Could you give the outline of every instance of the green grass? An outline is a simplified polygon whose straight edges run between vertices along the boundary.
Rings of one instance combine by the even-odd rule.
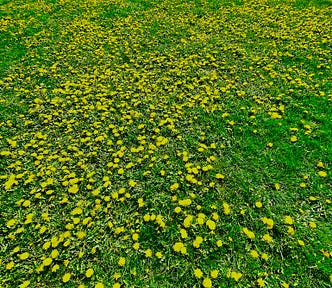
[[[212,287],[237,287],[330,287],[332,279],[331,146],[332,117],[331,102],[331,1],[184,1],[180,0],[126,1],[16,1],[1,1],[0,80],[0,287]],[[198,248],[195,239],[199,236],[204,239]],[[85,274],[89,268],[94,270],[93,276]],[[123,266],[119,264],[120,257],[126,258]],[[178,250],[182,242],[186,250]]]

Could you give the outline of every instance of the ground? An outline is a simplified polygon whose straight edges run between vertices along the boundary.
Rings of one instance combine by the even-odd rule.
[[[0,216],[0,287],[251,287],[332,287],[332,213],[331,209],[332,121],[331,49],[332,9],[331,1],[283,1],[151,0],[1,1],[0,21]]]

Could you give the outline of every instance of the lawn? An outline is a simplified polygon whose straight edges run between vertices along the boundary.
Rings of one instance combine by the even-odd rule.
[[[0,288],[51,287],[99,288],[142,287],[284,287],[331,287],[332,283],[332,39],[332,1],[327,1],[155,0],[38,0],[0,0]]]

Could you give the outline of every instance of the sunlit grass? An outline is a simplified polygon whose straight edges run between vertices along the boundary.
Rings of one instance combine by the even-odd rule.
[[[321,287],[330,287],[332,282],[331,151],[332,130],[331,93],[331,1],[326,1],[115,1],[1,1],[0,73],[0,287]]]

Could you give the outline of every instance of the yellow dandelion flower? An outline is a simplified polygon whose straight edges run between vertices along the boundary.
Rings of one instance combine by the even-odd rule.
[[[160,252],[156,252],[155,255],[158,259],[161,259],[163,256],[164,255]]]
[[[323,161],[322,163],[321,161],[317,163],[317,167],[319,168],[323,168],[324,166]]]
[[[249,230],[249,229],[245,227],[245,228],[242,229],[242,232],[250,239],[254,239],[255,237],[255,236],[254,232]]]
[[[178,202],[180,206],[186,207],[191,205],[192,201],[191,199],[182,199],[184,200],[179,200]]]
[[[211,288],[212,287],[212,283],[211,279],[207,277],[206,279],[205,277],[202,283],[203,287],[207,288]]]
[[[289,284],[285,282],[282,282],[281,285],[283,288],[289,288]]]
[[[262,278],[258,278],[260,279],[257,279],[257,285],[260,287],[264,287],[265,286],[265,282]]]
[[[68,188],[68,192],[74,194],[76,194],[79,190],[79,188],[77,184],[75,184],[73,185]]]
[[[187,231],[184,229],[182,229],[180,230],[181,238],[187,238],[188,236]]]
[[[57,264],[53,266],[51,270],[53,272],[55,272],[61,267]]]
[[[305,245],[304,241],[300,240],[297,241],[300,246],[305,246]]]
[[[216,279],[217,278],[219,273],[218,270],[214,269],[215,270],[211,270],[210,273],[211,278]]]
[[[262,208],[263,205],[262,204],[260,201],[257,201],[255,204],[256,207],[258,208]]]
[[[7,221],[6,226],[9,228],[13,228],[15,226],[16,222],[16,220],[14,219],[9,219],[11,220]]]
[[[215,176],[215,178],[220,179],[224,179],[225,177],[223,174],[219,173],[218,172]]]
[[[295,232],[294,228],[290,226],[288,226],[288,231],[287,229],[288,234],[293,235]]]
[[[105,288],[104,284],[99,282],[100,283],[98,283],[93,287],[96,288]]]
[[[203,241],[203,238],[201,236],[197,236],[193,242],[193,246],[196,248],[199,248]]]
[[[265,260],[268,260],[269,257],[268,254],[264,253],[262,253],[261,258]]]
[[[170,186],[170,190],[173,191],[177,190],[179,188],[179,184],[178,183],[174,183],[174,184]]]
[[[291,143],[292,142],[296,142],[298,140],[296,136],[294,135],[293,134],[290,138]]]
[[[293,225],[294,223],[294,222],[291,216],[285,216],[284,219],[285,224],[289,225]]]
[[[65,284],[66,283],[70,280],[71,276],[71,273],[65,273],[62,278],[62,280]]]
[[[149,214],[145,214],[143,217],[143,219],[146,223],[147,222],[151,220],[151,216]]]
[[[203,277],[203,271],[202,273],[201,269],[198,268],[194,270],[194,273],[195,277],[199,279]]]
[[[326,177],[327,176],[327,172],[323,171],[319,171],[318,174],[320,177]]]
[[[140,245],[138,242],[135,242],[132,247],[133,247],[133,249],[137,251],[139,249]]]
[[[151,249],[147,249],[145,252],[145,257],[149,258],[149,257],[153,256],[151,255],[153,254]]]
[[[78,239],[82,239],[86,237],[86,232],[82,231],[79,231],[76,235]]]
[[[127,260],[123,257],[120,257],[118,263],[118,265],[122,267],[123,266],[125,265],[126,261]]]
[[[6,264],[6,270],[11,270],[14,266],[14,262],[12,261]]]
[[[234,271],[233,271],[230,273],[230,277],[234,279],[234,280],[238,282],[242,276],[242,273]]]
[[[259,256],[258,252],[255,250],[251,250],[250,253],[251,257],[256,258],[260,257]]]
[[[273,239],[269,234],[264,234],[262,238],[263,240],[269,243],[270,243],[274,240]]]
[[[112,288],[121,288],[121,284],[117,282],[118,283],[113,284]]]
[[[222,247],[223,243],[221,240],[217,240],[216,244],[218,247]]]
[[[30,255],[30,253],[26,252],[25,252],[21,254],[20,253],[19,258],[22,260],[26,260]]]
[[[176,252],[181,252],[181,250],[184,246],[185,245],[181,242],[176,242],[173,246],[173,250]]]
[[[43,266],[50,266],[53,261],[53,259],[49,257],[43,260]]]
[[[117,273],[114,273],[113,277],[115,280],[119,280],[117,279],[121,278],[121,274],[116,272]]]
[[[316,223],[315,223],[311,221],[310,220],[309,225],[311,228],[316,228],[317,227]]]
[[[191,225],[192,220],[193,222],[193,217],[192,215],[188,215],[184,220],[183,225],[185,228],[189,228]]]
[[[231,211],[230,207],[228,203],[224,202],[223,205],[223,212],[225,215],[229,215],[231,212]]]
[[[20,283],[19,288],[25,288],[29,286],[30,285],[30,281],[28,280],[24,281],[21,285]]]
[[[179,213],[180,213],[182,209],[180,209],[182,208],[178,206],[174,208],[174,212],[178,214]]]
[[[93,277],[91,276],[94,274],[94,270],[91,268],[87,269],[87,270],[85,274],[87,278]]]
[[[215,230],[216,228],[216,223],[212,220],[208,220],[207,219],[206,224],[210,230]]]
[[[267,218],[268,217],[264,217],[261,219],[264,224],[266,224],[268,229],[272,229],[274,225],[274,223],[273,219]]]
[[[53,249],[51,253],[51,257],[54,259],[58,257],[59,255],[59,253],[57,249]]]
[[[145,203],[144,202],[143,198],[139,198],[137,201],[139,207],[143,207]]]

